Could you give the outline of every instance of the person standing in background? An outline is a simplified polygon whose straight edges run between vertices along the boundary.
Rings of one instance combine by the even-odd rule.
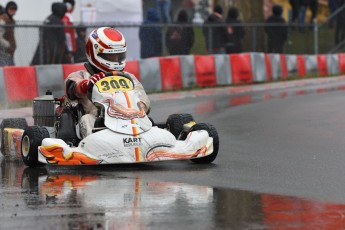
[[[209,54],[225,54],[225,45],[227,41],[227,28],[225,22],[225,21],[222,15],[223,11],[221,6],[217,4],[214,8],[213,13],[206,19],[204,23],[203,32],[206,42],[206,47],[208,51]],[[220,25],[218,26],[212,26],[214,25]]]
[[[77,48],[75,53],[74,55],[74,59],[75,63],[78,63],[87,62],[87,58],[85,54],[86,53],[85,49],[86,43],[86,27],[82,26],[78,26],[77,30],[76,28],[77,33],[77,37],[76,44]]]
[[[5,12],[3,7],[4,6],[0,5],[0,15],[1,15]]]
[[[267,35],[267,39],[268,51],[270,53],[282,53],[284,44],[287,39],[288,35],[288,31],[285,20],[282,16],[283,8],[279,5],[274,5],[272,8],[273,15],[268,18],[265,22],[266,26],[265,27],[265,31]]]
[[[289,1],[291,8],[292,13],[291,17],[291,21],[290,21],[293,25],[296,21],[298,22],[299,6],[299,1],[301,0],[289,0]]]
[[[74,55],[77,49],[76,38],[76,29],[72,27],[70,27],[74,25],[74,21],[72,16],[72,12],[74,11],[75,4],[75,0],[63,0],[63,3],[65,3],[67,8],[67,12],[65,14],[62,19],[62,21],[65,27],[64,29],[66,38],[66,44],[67,48],[66,53],[64,56],[64,63],[74,63]]]
[[[299,6],[298,19],[299,31],[301,32],[305,32],[305,30],[304,26],[306,13],[307,9],[310,5],[310,0],[299,0]]]
[[[238,53],[242,52],[242,39],[243,39],[245,35],[245,31],[242,25],[242,22],[238,19],[239,15],[238,9],[234,7],[232,7],[228,10],[228,14],[226,19],[228,36],[227,37],[226,49],[226,53]]]
[[[66,48],[66,40],[62,21],[62,17],[64,16],[67,11],[67,8],[65,4],[61,2],[53,2],[51,8],[52,14],[47,17],[44,22],[45,27],[43,27],[39,43],[32,61],[30,65],[49,64],[62,64]]]
[[[4,25],[4,27],[0,27],[0,51],[1,55],[0,60],[0,66],[13,66],[15,65],[14,60],[14,55],[16,48],[16,43],[14,31],[14,26],[16,22],[15,21],[13,17],[17,11],[18,7],[16,3],[12,1],[11,1],[6,4],[5,11],[4,13],[0,15],[0,25]]]
[[[139,37],[141,45],[141,58],[157,57],[162,55],[162,36],[161,27],[155,25],[159,24],[160,20],[159,15],[156,9],[152,8],[150,8],[147,13],[147,15],[146,19],[141,27],[140,26],[139,33]]]
[[[317,17],[318,5],[319,5],[318,0],[310,0],[309,5],[309,9],[310,7],[311,13],[310,24],[313,24]]]
[[[171,0],[156,0],[157,9],[160,19],[162,23],[171,23]]]
[[[181,5],[182,9],[186,11],[188,16],[188,21],[189,23],[192,22],[195,16],[196,10],[197,0],[183,0]]]
[[[192,47],[194,43],[194,32],[193,27],[189,26],[175,26],[169,28],[166,35],[166,43],[168,51],[170,55],[185,55],[189,54]],[[179,13],[177,19],[176,24],[181,24],[179,25],[187,24],[188,22],[188,15],[186,11],[182,9]]]

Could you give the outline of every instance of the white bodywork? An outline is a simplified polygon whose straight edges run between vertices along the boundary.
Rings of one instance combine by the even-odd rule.
[[[213,152],[213,138],[209,136],[207,131],[203,130],[190,132],[185,141],[177,140],[169,131],[154,126],[154,127],[141,106],[132,82],[127,78],[119,76],[111,76],[103,79],[94,84],[92,95],[92,101],[96,104],[104,106],[105,128],[88,136],[80,142],[78,147],[69,147],[63,140],[54,138],[47,138],[42,141],[42,145],[39,148],[38,160],[43,163],[60,164],[103,164],[126,163],[145,162],[162,160],[187,159],[209,155]]]

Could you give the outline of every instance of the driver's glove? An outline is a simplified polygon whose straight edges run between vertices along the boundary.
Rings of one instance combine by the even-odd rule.
[[[82,80],[76,84],[75,89],[76,90],[74,90],[77,97],[80,98],[86,95],[88,90],[88,83],[89,81],[85,79]]]
[[[89,81],[85,79],[77,83],[75,88],[75,92],[77,97],[80,98],[85,95],[86,95],[88,90],[88,86],[89,82],[92,82],[94,84],[98,81],[102,79],[107,76],[102,72],[100,72],[100,73],[92,75],[92,76]]]
[[[104,78],[105,77],[107,76],[102,72],[101,72],[97,74],[94,74],[90,79],[90,81],[94,84],[98,81]]]

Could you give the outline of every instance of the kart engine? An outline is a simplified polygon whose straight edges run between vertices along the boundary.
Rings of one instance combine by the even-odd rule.
[[[55,103],[53,95],[48,91],[45,95],[37,97],[33,100],[32,105],[33,109],[33,113],[34,125],[41,126],[45,126],[52,127],[54,126],[55,118]]]
[[[71,105],[67,106],[63,104],[63,98],[54,98],[51,92],[47,91],[45,95],[37,97],[33,101],[33,111],[34,125],[39,126],[45,126],[48,130],[52,129],[54,134],[52,135],[63,140],[67,143],[71,143],[73,145],[77,145],[79,142],[76,132],[75,127],[76,122],[74,114],[78,107],[74,108]]]

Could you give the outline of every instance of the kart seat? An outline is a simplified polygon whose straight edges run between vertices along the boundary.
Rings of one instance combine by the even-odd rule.
[[[62,113],[59,119],[59,129],[57,133],[57,137],[63,140],[67,143],[71,143],[73,146],[77,146],[77,145],[79,142],[80,141],[76,133],[75,126],[75,124],[72,113],[67,109],[65,108]]]
[[[98,116],[100,117],[97,117],[95,121],[93,130],[91,131],[94,133],[101,130],[105,129],[106,127],[104,123],[104,117],[102,116]]]

